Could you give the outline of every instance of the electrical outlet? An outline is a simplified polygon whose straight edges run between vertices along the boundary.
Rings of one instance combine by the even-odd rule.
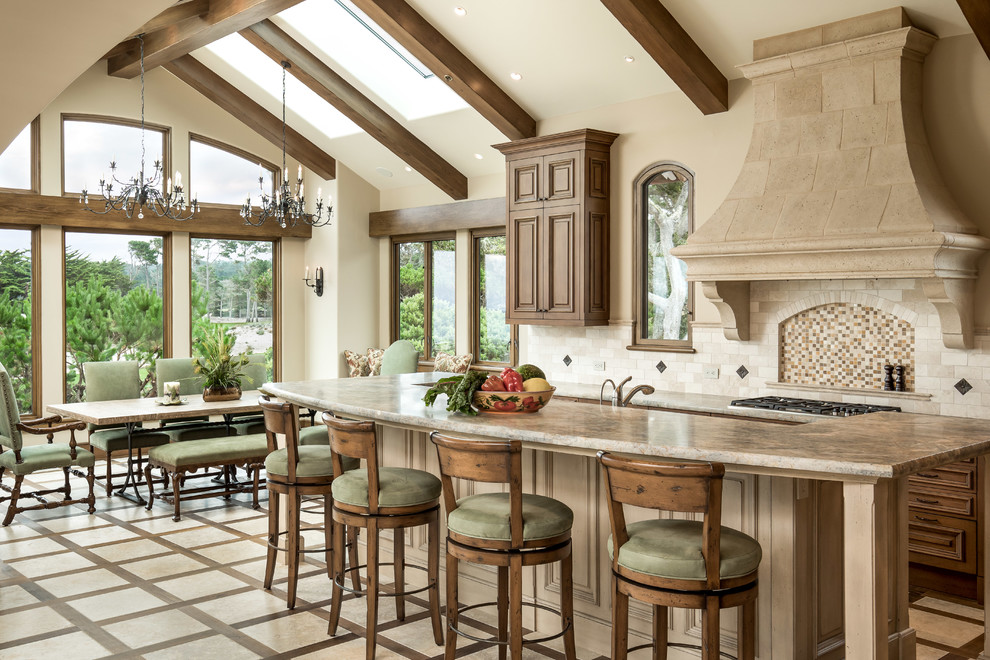
[[[719,375],[719,367],[705,367],[703,371],[703,377],[706,379],[718,379]]]
[[[601,372],[605,371],[605,361],[593,361],[593,370]]]

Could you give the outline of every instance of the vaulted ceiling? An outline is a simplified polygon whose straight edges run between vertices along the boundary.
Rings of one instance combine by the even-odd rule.
[[[49,66],[51,82],[31,100],[34,115],[90,63],[106,56],[108,75],[129,78],[138,75],[138,33],[143,33],[146,68],[163,67],[275,143],[281,140],[281,61],[288,61],[289,152],[313,171],[330,178],[337,159],[382,190],[430,182],[455,200],[466,198],[468,178],[502,172],[502,160],[489,144],[537,134],[540,120],[659,94],[677,93],[706,115],[727,110],[727,81],[740,77],[734,66],[751,61],[753,40],[887,8],[890,0],[833,0],[828,3],[795,3],[791,0],[755,0],[746,3],[709,0],[449,0],[190,0],[137,3],[93,0],[86,9],[99,5],[97,14],[63,13],[49,30],[76,47],[66,51],[62,69]],[[943,38],[972,32],[988,40],[987,13],[980,0],[902,0],[913,22]],[[47,3],[19,3],[16,10],[2,9],[0,61],[4,61],[4,85],[19,73],[11,48],[24,43],[16,27],[30,24],[30,7]],[[5,144],[33,115],[0,121],[0,144]],[[360,37],[379,50],[390,43],[384,56],[363,52]],[[407,84],[400,80],[421,63],[423,71]],[[76,44],[78,33],[93,39]]]

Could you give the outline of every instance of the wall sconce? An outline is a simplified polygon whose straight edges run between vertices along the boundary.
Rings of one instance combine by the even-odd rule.
[[[324,287],[324,274],[322,266],[314,269],[314,277],[310,279],[309,272],[309,268],[307,265],[304,280],[307,286],[314,289],[317,296],[322,298]]]

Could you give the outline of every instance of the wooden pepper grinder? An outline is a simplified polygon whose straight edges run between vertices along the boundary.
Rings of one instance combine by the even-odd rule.
[[[905,367],[901,365],[896,365],[894,368],[895,373],[894,384],[894,389],[899,392],[904,392],[906,387],[905,378]]]
[[[894,368],[891,364],[887,364],[883,367],[885,374],[883,384],[883,391],[894,391],[895,387],[893,374]]]

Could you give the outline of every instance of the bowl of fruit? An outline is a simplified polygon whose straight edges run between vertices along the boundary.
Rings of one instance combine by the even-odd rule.
[[[472,403],[481,413],[530,413],[539,411],[550,401],[556,388],[552,387],[545,378],[544,372],[536,366],[526,364],[515,369],[507,368],[498,375],[490,375],[473,395]]]

